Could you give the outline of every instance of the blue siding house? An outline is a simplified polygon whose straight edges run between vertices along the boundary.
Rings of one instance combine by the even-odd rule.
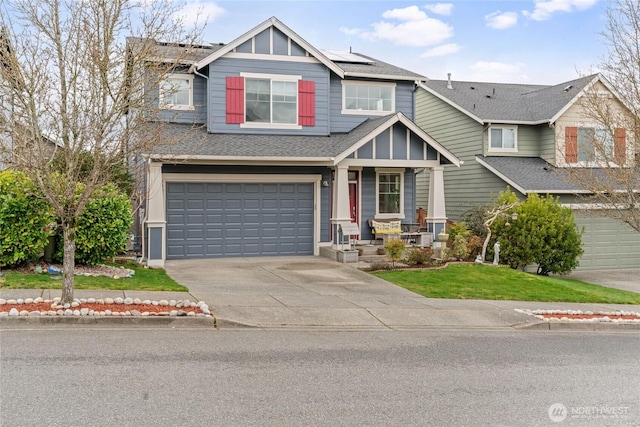
[[[397,219],[408,223],[415,222],[417,171],[428,171],[431,178],[430,197],[435,201],[427,219],[430,230],[437,234],[446,222],[444,199],[444,164],[460,165],[460,161],[414,123],[415,88],[427,78],[364,55],[350,52],[319,51],[275,18],[271,18],[229,43],[194,47],[189,60],[178,64],[154,98],[163,111],[155,123],[160,144],[147,153],[147,197],[144,224],[144,254],[151,266],[162,266],[167,259],[285,255],[318,255],[322,246],[337,247],[339,225],[346,222],[358,223],[360,240],[369,241],[372,237],[368,219]],[[158,44],[159,56],[171,62],[172,45]]]

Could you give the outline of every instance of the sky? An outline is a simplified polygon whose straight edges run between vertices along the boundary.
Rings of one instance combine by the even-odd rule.
[[[203,35],[204,42],[228,43],[269,18],[273,15],[316,48],[349,51],[362,53],[434,79],[444,80],[450,72],[454,81],[483,81],[504,83],[557,84],[596,72],[607,51],[602,34],[606,24],[607,0],[515,0],[505,1],[459,0],[433,2],[389,0],[385,1],[246,1],[240,0],[228,1],[188,0],[180,13],[186,23],[193,22],[198,14],[200,23],[205,16],[208,22]]]

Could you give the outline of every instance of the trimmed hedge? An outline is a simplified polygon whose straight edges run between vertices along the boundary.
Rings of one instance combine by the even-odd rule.
[[[53,218],[48,204],[36,189],[31,180],[22,173],[10,170],[0,171],[0,266],[14,266],[23,262],[37,260],[43,251],[51,234],[48,227],[52,222]]]
[[[131,206],[127,195],[120,193],[114,185],[109,184],[95,192],[86,205],[84,210],[76,222],[75,259],[76,263],[97,264],[124,251],[129,237],[129,231],[133,221]],[[57,234],[58,241],[55,259],[59,261],[63,260],[63,248],[62,233],[60,229]]]

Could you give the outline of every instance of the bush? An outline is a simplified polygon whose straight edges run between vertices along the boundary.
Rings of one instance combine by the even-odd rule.
[[[14,266],[22,262],[37,260],[47,243],[50,232],[47,227],[52,221],[49,206],[36,189],[32,182],[23,173],[7,170],[0,173],[0,266]]]
[[[583,252],[581,245],[581,236],[583,231],[579,230],[576,226],[573,213],[570,208],[562,206],[557,198],[550,196],[542,197],[535,193],[529,195],[526,201],[516,207],[515,211],[518,215],[517,220],[508,221],[504,219],[494,222],[492,229],[501,246],[500,255],[500,260],[513,268],[523,268],[527,265],[533,263],[538,264],[538,274],[547,275],[551,273],[565,274],[578,267],[578,258]],[[515,197],[515,195],[509,190],[500,197]],[[493,238],[490,247],[496,242]]]
[[[113,185],[107,185],[95,193],[86,205],[76,224],[76,244],[75,259],[77,263],[97,264],[124,251],[129,237],[129,231],[133,221],[130,203],[128,198],[125,194],[119,193]],[[60,242],[56,256],[56,260],[62,260],[63,252],[62,235],[58,234]]]
[[[462,234],[460,233],[456,235],[454,240],[453,245],[451,252],[452,255],[459,260],[462,260],[468,257],[469,252],[467,242],[467,238]]]
[[[460,222],[458,223],[454,223],[449,226],[447,230],[451,241],[455,243],[457,236],[461,235],[464,238],[465,242],[471,233],[466,227],[465,223]]]
[[[420,265],[429,263],[433,254],[432,248],[426,248],[422,249],[418,248],[411,248],[407,253],[404,262],[409,265]]]
[[[406,246],[403,240],[394,238],[388,240],[384,246],[387,252],[387,256],[391,261],[393,266],[395,267],[395,263],[401,260]]]

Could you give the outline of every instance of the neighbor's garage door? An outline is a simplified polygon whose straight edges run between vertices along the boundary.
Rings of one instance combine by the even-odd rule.
[[[640,234],[634,231],[626,225],[618,221],[594,214],[576,211],[576,222],[580,229],[583,225],[585,229],[582,239],[584,253],[580,259],[579,269],[640,268]]]
[[[313,255],[313,231],[314,209],[313,184],[309,183],[167,183],[166,212],[167,259],[248,256],[297,255]]]

